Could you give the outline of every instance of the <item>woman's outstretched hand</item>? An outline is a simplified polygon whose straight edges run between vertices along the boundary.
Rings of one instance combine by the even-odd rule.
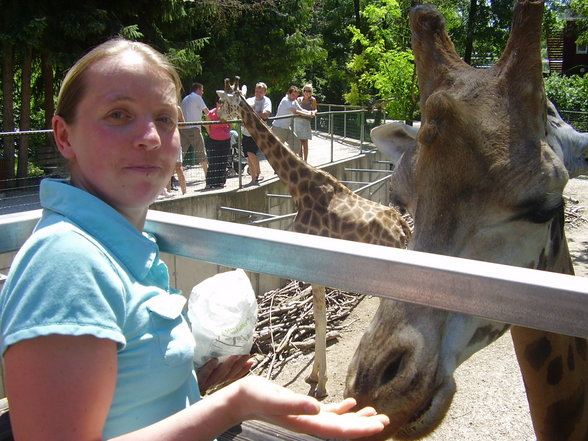
[[[312,397],[296,393],[272,383],[260,377],[249,376],[230,386],[240,388],[236,395],[240,397],[235,404],[238,411],[242,413],[243,419],[259,419],[298,432],[302,432],[322,437],[333,438],[356,438],[368,436],[381,432],[389,422],[387,415],[378,414],[373,408],[367,407],[353,412],[349,411],[356,406],[356,401],[352,398],[348,398],[338,403],[322,404]]]

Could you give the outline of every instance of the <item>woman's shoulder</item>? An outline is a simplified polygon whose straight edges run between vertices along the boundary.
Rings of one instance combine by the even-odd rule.
[[[110,255],[107,251],[100,243],[100,242],[89,233],[76,225],[67,218],[60,215],[55,214],[42,220],[39,224],[33,235],[27,241],[23,247],[23,251],[27,252],[29,258],[57,259],[63,263],[67,261],[69,265],[78,266],[84,262],[92,266],[91,262],[99,261],[104,262],[105,256]]]

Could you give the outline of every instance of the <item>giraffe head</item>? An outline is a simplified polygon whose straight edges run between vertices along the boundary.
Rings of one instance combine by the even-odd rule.
[[[399,160],[392,180],[393,198],[414,215],[414,232],[408,247],[414,250],[552,271],[571,272],[571,266],[563,229],[563,190],[569,176],[563,160],[548,143],[547,105],[543,87],[540,51],[540,36],[543,2],[519,0],[515,4],[513,23],[507,47],[498,63],[487,69],[474,69],[460,59],[444,27],[444,19],[433,5],[418,6],[411,11],[412,44],[419,78],[422,125],[419,131],[409,129],[399,132],[397,138],[385,141],[396,146],[395,157]],[[495,340],[509,325],[413,305],[384,301],[362,340],[349,368],[346,392],[357,399],[359,406],[370,405],[389,415],[391,423],[384,433],[371,439],[417,439],[432,431],[441,421],[450,405],[455,388],[453,373],[457,366],[474,352]]]
[[[224,81],[224,90],[217,90],[216,92],[221,100],[221,104],[218,115],[220,120],[233,120],[240,118],[239,108],[242,100],[243,102],[246,95],[247,89],[246,85],[239,89],[240,77],[236,76],[233,85],[227,77]]]

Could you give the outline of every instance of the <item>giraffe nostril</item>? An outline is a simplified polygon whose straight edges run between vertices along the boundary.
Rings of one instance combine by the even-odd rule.
[[[380,386],[388,383],[395,379],[399,372],[401,368],[402,362],[406,353],[402,352],[395,357],[393,361],[390,362],[382,374],[380,381]]]

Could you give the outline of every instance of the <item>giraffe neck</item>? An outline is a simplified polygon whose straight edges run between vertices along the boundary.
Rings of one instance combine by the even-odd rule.
[[[273,133],[262,119],[251,107],[246,101],[244,97],[240,97],[238,110],[243,123],[270,164],[277,174],[281,181],[287,185],[288,191],[293,198],[297,200],[302,196],[300,189],[301,185],[300,179],[305,179],[312,180],[313,176],[321,173],[320,171],[303,160],[291,150]]]
[[[585,339],[538,330],[513,326],[511,333],[517,357],[525,385],[535,431],[540,441],[579,441],[588,439],[588,387],[585,376],[588,371],[587,343]],[[562,205],[562,212],[551,224],[548,244],[539,260],[539,269],[573,275],[574,273],[564,230],[564,209]]]

